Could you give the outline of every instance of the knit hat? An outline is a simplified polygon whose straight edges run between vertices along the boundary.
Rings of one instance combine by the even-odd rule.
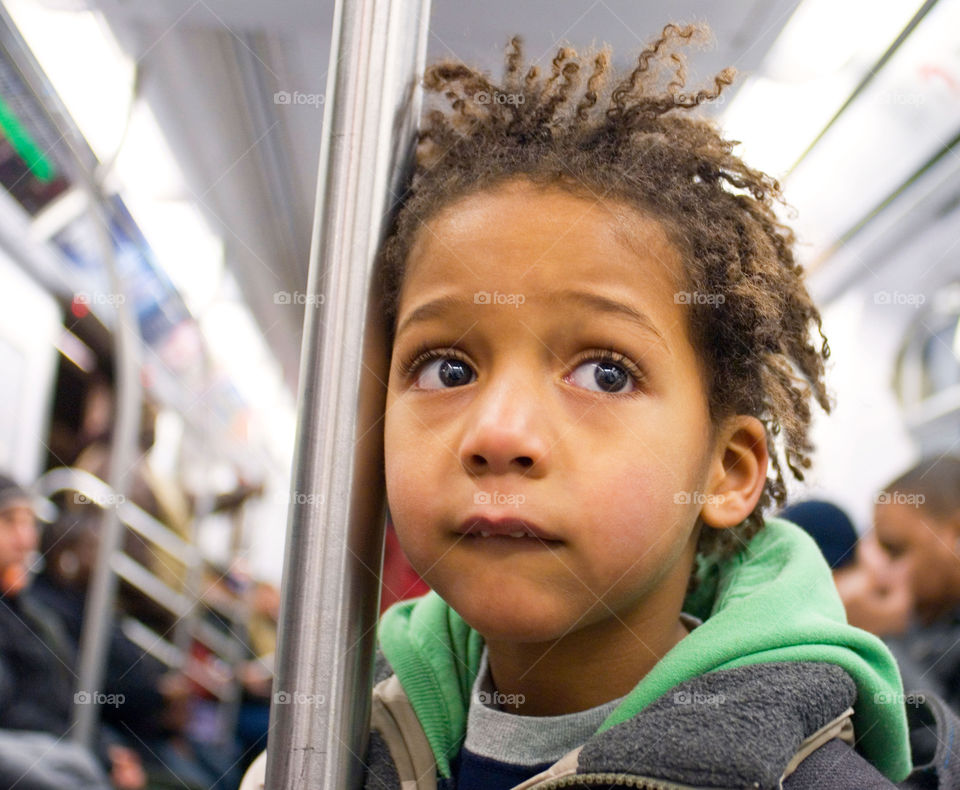
[[[839,507],[829,502],[816,500],[811,500],[787,506],[778,516],[798,525],[814,538],[832,570],[839,569],[853,562],[858,535],[852,522],[846,513]]]

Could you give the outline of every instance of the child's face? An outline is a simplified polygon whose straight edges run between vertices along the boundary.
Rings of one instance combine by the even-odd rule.
[[[666,596],[681,604],[695,553],[696,523],[718,456],[698,357],[688,337],[686,307],[676,299],[681,261],[659,224],[634,210],[516,181],[460,200],[426,223],[409,255],[391,364],[385,431],[386,476],[391,512],[400,541],[413,566],[440,595],[485,637],[525,642],[546,641],[606,619],[635,624]],[[478,530],[497,531],[475,519],[499,521],[504,532],[525,532],[525,521],[538,537],[481,536]],[[414,356],[422,360],[407,374],[401,368]]]
[[[874,514],[876,534],[881,546],[893,559],[902,561],[907,567],[907,574],[917,610],[921,617],[928,619],[953,608],[960,600],[960,557],[957,552],[958,534],[952,525],[936,519],[922,508],[906,503],[889,503],[876,506]]]

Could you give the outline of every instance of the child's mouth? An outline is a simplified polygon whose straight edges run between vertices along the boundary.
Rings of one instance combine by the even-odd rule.
[[[509,518],[505,519],[497,519],[486,517],[475,516],[466,518],[458,528],[457,532],[472,540],[511,544],[533,543],[546,545],[557,544],[561,542],[558,538],[541,527],[529,521]]]
[[[523,530],[519,530],[519,531],[508,533],[508,537],[514,538],[535,537],[533,534]],[[479,535],[479,537],[484,538],[490,537],[494,535],[501,537],[505,535],[498,535],[495,533],[485,530],[480,530],[479,533],[471,533],[474,535]]]

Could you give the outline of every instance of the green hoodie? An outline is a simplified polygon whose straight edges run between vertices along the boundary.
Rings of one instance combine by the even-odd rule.
[[[677,684],[709,672],[768,662],[805,661],[838,664],[854,679],[858,692],[853,721],[861,753],[892,781],[901,781],[910,772],[911,764],[902,686],[895,661],[879,638],[848,625],[827,565],[814,541],[800,528],[782,519],[771,519],[743,550],[730,558],[701,565],[699,587],[685,602],[684,609],[704,622],[679,642],[633,689],[600,727],[600,732],[629,719]],[[422,598],[396,604],[383,615],[379,631],[381,649],[401,682],[432,748],[441,776],[450,776],[450,759],[457,754],[465,735],[470,692],[479,667],[484,640],[433,591]]]

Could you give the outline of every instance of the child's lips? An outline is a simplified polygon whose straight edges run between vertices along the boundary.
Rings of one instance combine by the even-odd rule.
[[[463,535],[484,539],[489,538],[509,538],[514,539],[535,538],[543,542],[549,542],[560,543],[560,539],[535,523],[525,519],[507,518],[498,518],[487,516],[474,515],[467,518],[460,524],[456,531]]]

